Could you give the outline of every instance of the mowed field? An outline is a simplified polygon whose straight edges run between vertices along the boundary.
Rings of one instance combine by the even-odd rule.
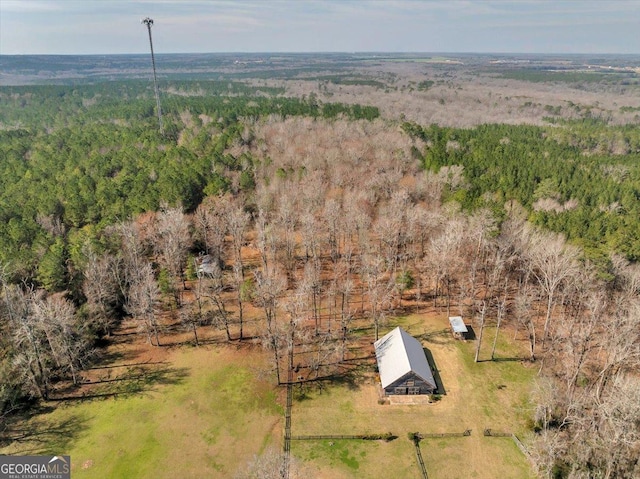
[[[268,359],[260,347],[245,346],[239,349],[232,345],[206,345],[198,348],[187,346],[164,348],[141,347],[136,358],[130,358],[129,366],[102,369],[101,388],[83,398],[62,401],[45,405],[44,411],[19,426],[25,437],[0,451],[5,454],[70,454],[73,478],[177,478],[232,477],[239,470],[243,470],[250,459],[270,446],[281,448],[283,409],[271,375],[264,372]]]
[[[284,388],[277,388],[267,353],[254,343],[225,345],[217,339],[197,348],[185,344],[171,347],[154,348],[137,341],[134,349],[128,341],[114,346],[112,363],[87,372],[93,385],[84,388],[84,395],[43,405],[41,412],[24,421],[11,433],[18,439],[0,451],[5,454],[70,454],[74,478],[114,478],[233,477],[246,468],[247,462],[270,447],[282,448],[284,420]],[[399,324],[420,339],[433,356],[446,392],[437,403],[418,405],[380,405],[372,358],[363,360],[346,380],[322,381],[294,387],[292,435],[346,435],[389,432],[399,437],[392,441],[330,440],[293,440],[290,445],[293,459],[292,478],[301,468],[305,477],[335,478],[421,477],[413,442],[407,438],[410,432],[431,433],[473,431],[469,437],[425,439],[419,444],[430,478],[533,478],[528,461],[509,438],[486,438],[482,433],[484,428],[515,433],[527,441],[526,418],[530,413],[528,399],[535,370],[526,363],[512,360],[474,363],[475,341],[459,342],[452,339],[445,316],[430,314],[390,320],[383,333]],[[516,343],[511,338],[499,341],[498,356],[509,359],[523,354]],[[486,329],[482,356],[488,359],[494,330]],[[374,340],[366,330],[359,344]]]
[[[385,331],[399,324],[417,337],[432,354],[446,392],[436,403],[417,405],[380,405],[375,374],[363,372],[358,383],[337,384],[321,389],[309,388],[294,401],[292,413],[292,435],[340,435],[393,433],[398,438],[390,442],[350,440],[292,440],[291,453],[308,465],[313,464],[319,478],[335,478],[422,477],[417,463],[415,447],[407,434],[415,432],[429,434],[471,431],[471,436],[448,438],[425,438],[419,443],[429,479],[494,478],[526,479],[534,477],[527,459],[510,438],[486,437],[482,433],[487,427],[497,432],[512,432],[527,441],[526,419],[531,413],[528,399],[536,370],[527,363],[514,359],[524,355],[518,343],[513,343],[513,330],[508,340],[499,340],[496,356],[504,360],[474,363],[475,341],[460,342],[452,339],[445,315],[437,316],[413,316],[392,321]],[[486,327],[481,357],[489,360],[495,329]]]

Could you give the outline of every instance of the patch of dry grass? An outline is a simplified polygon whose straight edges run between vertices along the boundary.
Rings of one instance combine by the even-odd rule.
[[[261,350],[238,351],[233,345],[195,348],[182,347],[171,350],[165,358],[171,370],[182,372],[180,379],[167,384],[150,384],[142,390],[105,399],[74,400],[58,406],[48,413],[35,416],[23,425],[26,429],[44,432],[25,441],[15,442],[0,452],[7,454],[70,454],[73,478],[93,478],[232,477],[255,454],[260,454],[269,443],[280,447],[283,411],[279,403],[279,390],[274,388],[272,377],[262,378],[267,361]],[[44,434],[49,427],[70,424],[57,434]]]
[[[448,321],[442,316],[416,316],[393,321],[389,328],[400,324],[415,336],[419,337],[433,355],[446,391],[439,402],[423,405],[380,405],[374,371],[363,372],[356,388],[350,384],[326,384],[321,388],[309,386],[302,396],[300,389],[293,407],[292,435],[360,434],[392,432],[399,438],[389,443],[357,441],[340,441],[331,446],[325,441],[292,441],[293,454],[314,464],[323,477],[347,477],[370,478],[381,477],[381,471],[392,471],[397,478],[419,475],[413,443],[407,438],[410,432],[435,433],[473,431],[470,437],[439,439],[424,439],[420,445],[430,478],[449,478],[472,477],[491,479],[498,477],[529,478],[533,476],[526,459],[510,439],[483,437],[484,428],[521,434],[526,430],[527,399],[534,372],[524,363],[517,361],[486,362],[474,363],[475,342],[456,342],[448,332]],[[500,340],[498,350],[504,358],[519,354],[518,346]],[[490,357],[491,341],[486,340],[482,353]],[[491,330],[485,330],[485,337],[493,337]]]
[[[153,367],[163,367],[162,374],[150,375],[150,381],[136,382],[131,390],[118,385],[118,377],[131,382],[126,367],[108,364],[97,372],[110,375],[103,388],[121,388],[123,393],[110,397],[67,401],[25,421],[22,428],[33,433],[0,451],[6,454],[70,453],[74,478],[129,477],[231,477],[270,444],[280,449],[283,429],[283,389],[274,388],[268,353],[252,346],[210,344],[196,349],[188,346],[155,348],[138,343],[129,346],[136,356],[116,355],[119,362],[148,362],[148,366],[129,371],[137,376],[153,372]],[[475,343],[452,340],[444,315],[427,314],[389,320],[384,331],[401,324],[431,351],[447,392],[440,401],[425,405],[380,405],[377,380],[372,361],[363,361],[363,366],[352,370],[350,380],[312,383],[294,388],[292,435],[393,433],[399,437],[392,441],[326,440],[292,441],[292,453],[311,478],[379,478],[384,470],[399,478],[419,475],[413,443],[407,438],[410,432],[434,433],[472,431],[471,437],[423,440],[420,447],[431,478],[526,478],[533,477],[526,460],[510,439],[482,437],[483,428],[524,434],[528,407],[527,399],[533,372],[526,364],[515,361],[473,363]],[[497,342],[500,357],[518,356],[520,347],[509,338]],[[358,342],[364,355],[372,331],[363,330]],[[490,357],[491,341],[486,340],[481,357]],[[493,330],[486,329],[485,338],[493,338]],[[99,384],[89,391],[100,393]]]

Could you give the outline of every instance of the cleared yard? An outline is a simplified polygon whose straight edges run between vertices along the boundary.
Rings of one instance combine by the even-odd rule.
[[[50,412],[38,415],[21,426],[31,434],[0,451],[5,454],[70,454],[72,461],[72,476],[77,479],[93,478],[231,477],[256,454],[260,454],[270,443],[280,447],[283,411],[271,376],[261,380],[266,362],[261,350],[249,349],[237,350],[232,346],[208,346],[199,348],[180,347],[169,351],[163,361],[163,381],[154,382],[147,377],[134,394],[123,394],[112,397],[66,401]],[[131,379],[116,379],[103,384],[120,388]]]
[[[310,386],[293,404],[292,435],[364,434],[391,432],[399,437],[390,443],[365,441],[292,441],[292,453],[301,459],[313,463],[321,477],[345,477],[374,478],[381,477],[382,471],[392,471],[394,477],[417,477],[419,473],[413,443],[407,438],[410,432],[433,433],[461,432],[471,428],[472,434],[468,437],[424,439],[420,445],[430,479],[470,477],[492,479],[497,477],[524,478],[534,477],[527,460],[509,438],[483,437],[484,428],[526,436],[526,418],[529,412],[528,397],[535,371],[527,364],[510,358],[523,354],[517,347],[499,343],[498,355],[511,360],[474,363],[475,341],[462,342],[454,340],[449,332],[447,318],[434,316],[412,316],[391,322],[387,329],[400,325],[419,338],[432,353],[446,392],[438,402],[424,405],[381,405],[373,371],[363,371],[357,384],[332,384],[319,389]],[[490,357],[491,341],[487,339],[482,354]],[[495,330],[485,329],[485,338],[492,338]]]
[[[157,348],[128,340],[112,345],[113,361],[85,373],[92,384],[81,387],[85,394],[44,405],[39,413],[21,423],[12,433],[17,440],[0,451],[5,454],[70,454],[74,478],[233,477],[253,457],[270,447],[282,448],[284,389],[275,387],[268,353],[252,344],[232,345],[210,343],[197,349],[187,345]],[[424,438],[420,445],[430,479],[467,477],[525,479],[533,477],[526,459],[509,438],[487,438],[482,435],[484,428],[516,433],[527,442],[526,420],[531,410],[527,400],[535,370],[525,362],[509,359],[526,354],[511,339],[498,341],[498,355],[511,360],[474,363],[475,341],[462,342],[452,339],[445,316],[429,314],[390,320],[384,332],[400,325],[420,340],[431,352],[446,392],[437,403],[421,405],[380,405],[373,358],[361,361],[361,366],[351,370],[348,378],[294,385],[292,435],[340,435],[393,433],[399,437],[389,442],[356,440],[292,440],[293,470],[304,467],[304,477],[332,478],[384,478],[389,470],[394,477],[419,477],[414,445],[408,438],[408,432],[439,433],[473,431],[470,437]],[[359,330],[360,357],[373,353],[368,347],[371,331]],[[489,358],[494,330],[488,328],[481,357]]]

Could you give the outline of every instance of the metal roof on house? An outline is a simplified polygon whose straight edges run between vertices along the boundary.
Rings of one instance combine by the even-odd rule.
[[[461,316],[455,316],[453,317],[449,317],[449,321],[451,325],[453,332],[458,333],[467,333],[468,331],[467,327],[465,325]]]
[[[426,382],[436,387],[436,383],[434,379],[428,362],[420,342],[405,331],[399,327],[397,327],[386,335],[374,343],[374,345],[382,387],[385,388],[412,371],[415,374]]]

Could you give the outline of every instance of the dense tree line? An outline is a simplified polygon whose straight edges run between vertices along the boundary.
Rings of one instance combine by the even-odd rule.
[[[566,241],[563,235],[532,226],[527,208],[512,199],[498,215],[488,208],[459,209],[470,187],[461,167],[445,166],[423,173],[412,152],[430,144],[412,144],[398,131],[390,132],[385,123],[320,123],[298,118],[281,123],[261,123],[256,129],[255,157],[272,156],[274,161],[260,169],[254,195],[239,202],[253,211],[253,247],[261,261],[249,267],[253,302],[264,310],[263,342],[273,353],[273,362],[281,381],[286,370],[300,366],[306,378],[326,374],[347,355],[354,321],[367,323],[375,336],[390,315],[397,314],[409,300],[419,307],[429,302],[445,310],[471,319],[478,336],[476,360],[481,359],[481,341],[492,341],[491,359],[497,356],[496,341],[504,324],[530,344],[528,358],[540,372],[531,417],[533,459],[538,472],[545,477],[633,477],[637,474],[640,431],[636,401],[640,360],[638,266],[615,254],[607,256],[607,274],[585,256],[583,249]],[[482,335],[488,323],[496,329],[494,338]],[[231,263],[229,249],[221,248],[224,265]],[[223,210],[228,199],[214,202]],[[335,151],[336,138],[341,146],[339,154]]]
[[[477,361],[487,324],[496,325],[491,359],[501,327],[508,324],[527,339],[530,359],[541,370],[530,424],[535,434],[532,456],[540,473],[549,477],[631,477],[638,472],[639,429],[637,408],[640,307],[637,266],[609,251],[616,248],[632,260],[638,252],[637,232],[626,229],[637,222],[637,169],[632,156],[586,155],[559,131],[528,126],[488,125],[470,130],[392,123],[369,117],[376,110],[323,104],[313,97],[299,100],[276,97],[244,96],[214,99],[180,96],[181,107],[168,115],[170,138],[155,134],[153,112],[114,106],[109,121],[95,121],[78,110],[77,117],[39,128],[17,128],[0,133],[7,161],[2,163],[2,277],[0,294],[1,408],[5,413],[27,397],[49,399],[58,380],[76,381],[94,354],[95,338],[108,336],[126,313],[151,345],[163,345],[168,320],[185,327],[197,345],[203,328],[218,328],[229,342],[255,336],[270,353],[277,383],[285,382],[294,369],[304,381],[334,374],[348,357],[355,321],[379,335],[389,315],[428,304],[471,319],[478,334]],[[554,227],[544,216],[562,218],[575,211],[623,218],[601,246],[584,219],[557,229],[571,237],[537,228],[527,221]],[[596,266],[578,243],[600,247]],[[249,304],[261,313],[249,327],[244,314]],[[601,210],[618,201],[620,209]]]
[[[165,85],[166,136],[159,135],[155,127],[152,97],[147,83],[133,81],[87,85],[8,87],[0,89],[0,259],[2,270],[2,399],[2,410],[10,409],[25,396],[48,398],[52,381],[69,377],[76,381],[76,373],[92,355],[95,339],[109,335],[123,313],[145,318],[143,330],[158,344],[157,303],[160,293],[177,292],[186,261],[181,244],[170,247],[177,233],[171,233],[171,221],[158,227],[155,246],[148,243],[126,221],[136,215],[176,205],[193,212],[207,195],[249,192],[255,187],[254,172],[256,165],[251,153],[237,152],[239,146],[252,142],[251,124],[261,117],[284,118],[301,114],[313,118],[376,118],[377,109],[364,106],[321,103],[314,99],[298,99],[279,96],[281,89],[265,87],[255,88],[236,82],[175,82]],[[65,313],[58,318],[63,324],[53,325],[45,312],[54,308]],[[62,337],[71,341],[70,345],[59,345]],[[151,262],[150,253],[157,254],[157,262]],[[242,267],[235,272],[242,282]]]
[[[532,126],[486,125],[471,129],[442,128],[435,125],[425,128],[418,125],[405,123],[404,130],[426,143],[424,149],[415,153],[422,158],[425,169],[437,171],[444,166],[463,166],[468,188],[445,194],[470,209],[485,206],[499,212],[506,201],[515,200],[526,207],[533,223],[564,234],[570,239],[583,246],[592,259],[602,258],[612,251],[622,253],[632,260],[640,259],[640,201],[640,139],[636,129],[625,127],[610,127],[594,124],[588,127],[582,124],[558,129]],[[624,154],[610,154],[606,145],[611,140],[625,143]],[[584,143],[589,143],[589,138],[598,138],[590,145],[578,144],[577,137]]]
[[[334,118],[338,115],[354,118],[374,118],[377,110],[359,105],[322,104],[318,102],[266,95],[265,91],[274,94],[277,90],[266,88],[259,91],[237,83],[177,82],[168,86],[175,94],[167,96],[165,111],[167,137],[161,137],[154,128],[153,107],[148,86],[139,82],[125,82],[108,85],[8,87],[0,91],[0,123],[10,128],[0,131],[0,221],[0,263],[11,263],[14,279],[36,279],[51,290],[64,290],[72,272],[59,269],[77,245],[75,239],[81,242],[106,225],[142,212],[156,210],[162,200],[193,211],[204,196],[229,191],[253,189],[253,160],[250,154],[234,155],[228,152],[231,145],[251,141],[249,127],[252,119],[271,114],[284,118],[291,115]]]

